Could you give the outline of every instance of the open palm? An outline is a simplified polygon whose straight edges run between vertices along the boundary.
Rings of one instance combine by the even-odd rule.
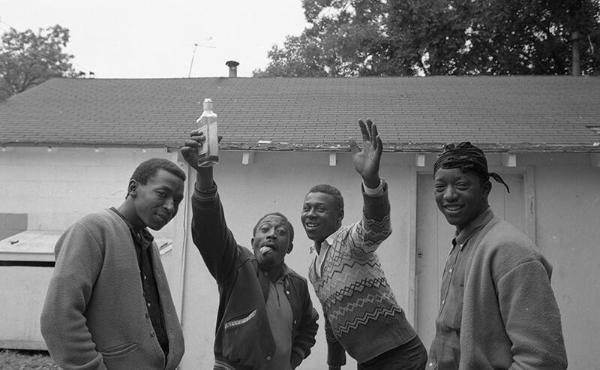
[[[360,119],[359,124],[361,131],[363,140],[362,151],[358,146],[355,141],[351,141],[350,145],[353,152],[353,161],[355,169],[362,177],[368,187],[377,187],[379,184],[379,168],[383,145],[377,131],[376,125],[369,120],[366,121],[366,124]]]

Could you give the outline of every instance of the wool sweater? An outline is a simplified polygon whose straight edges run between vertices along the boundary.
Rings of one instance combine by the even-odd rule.
[[[446,266],[442,291],[442,307],[436,322],[436,336],[432,345],[427,369],[459,370],[492,370],[496,369],[527,370],[561,370],[567,368],[567,360],[562,333],[559,309],[550,282],[552,268],[549,262],[539,253],[530,239],[514,226],[498,218],[488,209],[467,227],[472,229],[465,241],[461,239],[454,248],[460,248],[464,258],[459,258],[460,264]],[[463,295],[458,305],[446,305],[445,299],[456,293]],[[460,277],[456,282],[451,275],[458,272]]]
[[[399,306],[386,279],[376,252],[381,243],[391,234],[390,207],[387,191],[387,185],[384,181],[383,186],[384,192],[379,196],[369,196],[363,192],[364,204],[362,219],[354,224],[343,226],[328,238],[329,247],[323,261],[321,274],[316,274],[316,257],[309,269],[309,278],[322,305],[325,316],[325,326],[328,345],[328,365],[333,366],[345,365],[345,351],[359,363],[363,363],[414,338],[417,334],[406,319],[403,311]]]
[[[169,352],[166,358],[156,336],[146,307],[135,248],[129,227],[114,211],[106,210],[100,213],[85,216],[69,228],[58,240],[55,248],[56,264],[49,286],[41,317],[41,331],[52,357],[64,370],[75,369],[83,370],[92,369],[128,370],[133,369],[175,369],[181,360],[184,350],[183,335],[156,244],[152,244],[152,261],[169,343]]]

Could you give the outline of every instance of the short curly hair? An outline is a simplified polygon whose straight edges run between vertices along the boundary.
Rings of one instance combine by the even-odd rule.
[[[165,170],[176,176],[185,182],[186,178],[185,172],[176,164],[169,160],[162,158],[151,158],[139,164],[132,174],[131,179],[132,179],[143,185],[147,184],[148,180],[157,173],[159,169]]]
[[[315,193],[319,192],[331,195],[334,199],[336,208],[340,215],[343,215],[344,209],[344,202],[343,197],[340,191],[335,187],[331,185],[327,184],[321,184],[313,186],[307,193]]]
[[[285,217],[282,213],[276,212],[272,212],[264,215],[260,218],[256,224],[253,229],[253,236],[255,235],[261,221],[265,219],[267,217],[273,215],[280,217],[283,221],[283,223],[289,230],[289,242],[292,243],[294,236],[294,230],[292,225],[289,221],[286,216]]]

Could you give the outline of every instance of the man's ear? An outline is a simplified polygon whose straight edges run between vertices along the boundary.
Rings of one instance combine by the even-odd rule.
[[[137,188],[138,184],[136,180],[132,179],[130,179],[128,187],[128,195],[131,195],[132,198],[134,198],[137,196],[136,191],[137,193]]]
[[[252,236],[250,245],[253,246],[254,240],[254,236],[253,238]]]
[[[286,254],[292,253],[291,252],[293,249],[293,244],[294,243],[290,242],[288,247],[287,250]]]
[[[483,193],[486,199],[489,195],[490,194],[492,185],[490,181],[488,180],[483,183]]]
[[[339,210],[339,216],[338,214],[337,220],[338,226],[341,226],[343,218],[344,218],[344,211],[343,208],[340,212]]]

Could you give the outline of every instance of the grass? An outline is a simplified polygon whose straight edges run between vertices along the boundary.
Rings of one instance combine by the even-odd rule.
[[[5,370],[27,370],[31,369],[44,370],[58,370],[60,369],[51,359],[47,352],[43,351],[15,350],[10,350],[2,349],[0,352],[0,369]]]

